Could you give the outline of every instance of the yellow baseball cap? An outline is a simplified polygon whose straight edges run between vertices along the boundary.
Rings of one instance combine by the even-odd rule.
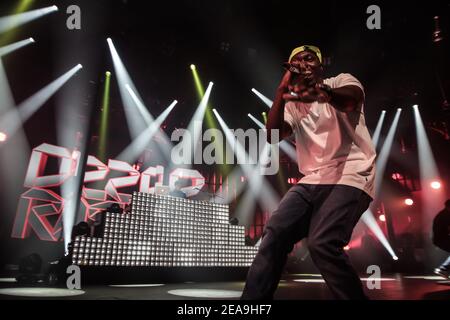
[[[289,58],[288,62],[291,62],[292,58],[299,53],[307,50],[312,51],[318,58],[321,64],[322,62],[322,55],[320,50],[318,47],[310,45],[303,45],[293,49],[293,50]]]

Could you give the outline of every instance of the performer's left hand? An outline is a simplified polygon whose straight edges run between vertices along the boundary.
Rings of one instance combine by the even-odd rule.
[[[284,99],[290,101],[297,101],[305,103],[310,103],[315,102],[324,103],[329,102],[331,98],[330,95],[330,87],[322,83],[317,83],[309,85],[303,82],[299,82],[288,88],[291,90],[284,95]]]
[[[315,85],[316,97],[318,102],[321,103],[326,103],[330,101],[331,99],[331,89],[328,85],[321,83],[319,83]]]

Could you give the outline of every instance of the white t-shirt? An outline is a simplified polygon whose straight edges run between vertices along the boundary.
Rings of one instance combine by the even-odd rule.
[[[306,103],[289,101],[285,105],[284,119],[291,127],[295,136],[299,170],[304,176],[298,183],[313,184],[339,184],[353,186],[366,192],[369,196],[374,197],[375,161],[376,153],[370,135],[366,126],[362,105],[360,109],[348,113],[340,112],[328,103]],[[324,83],[332,88],[336,88],[351,85],[357,86],[364,90],[360,82],[352,75],[344,73],[332,78],[325,79]]]

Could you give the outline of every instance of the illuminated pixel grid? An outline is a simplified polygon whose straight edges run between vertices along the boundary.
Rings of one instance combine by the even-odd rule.
[[[74,264],[90,266],[143,266],[166,267],[250,267],[258,248],[245,245],[245,226],[229,225],[229,209],[228,205],[184,199],[138,192],[133,192],[131,213],[106,213],[103,238],[95,238],[79,236],[74,239],[72,260]]]

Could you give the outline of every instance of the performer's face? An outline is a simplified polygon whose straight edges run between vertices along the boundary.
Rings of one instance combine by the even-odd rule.
[[[306,103],[313,102],[317,100],[317,93],[314,88],[316,84],[323,82],[322,76],[323,70],[322,65],[319,60],[317,56],[313,53],[309,51],[303,51],[294,56],[290,63],[294,66],[300,70],[300,74],[293,73],[288,89],[292,92],[302,96],[301,100]]]
[[[307,82],[315,80],[315,82],[320,82],[319,80],[321,79],[323,70],[322,65],[319,60],[317,56],[313,53],[307,50],[299,53],[292,58],[291,64],[296,67],[300,70],[300,77],[307,81]]]

